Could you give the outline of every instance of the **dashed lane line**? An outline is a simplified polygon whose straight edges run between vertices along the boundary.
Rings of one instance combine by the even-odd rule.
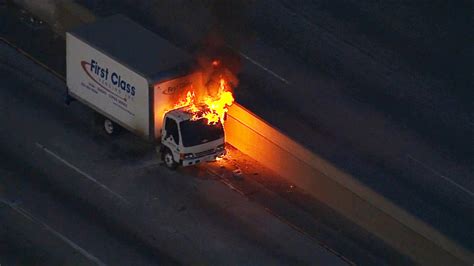
[[[93,182],[102,188],[110,193],[121,201],[129,205],[131,205],[131,203],[126,199],[122,196],[97,180],[77,167],[72,164],[50,150],[43,145],[38,143],[35,143],[37,147],[56,159],[62,163],[78,173],[89,180]]]
[[[6,205],[10,208],[30,221],[34,223],[38,224],[57,237],[72,248],[77,251],[85,257],[96,264],[102,266],[107,265],[92,254],[88,252],[83,248],[78,245],[68,238],[60,233],[44,222],[26,210],[22,208],[16,204],[0,199],[0,202]]]
[[[413,161],[419,164],[430,171],[437,176],[440,177],[451,184],[463,191],[472,197],[474,197],[474,192],[473,192],[459,184],[451,179],[440,173],[434,169],[430,167],[424,163],[418,160],[410,155],[407,155],[408,158]]]
[[[258,62],[253,59],[241,51],[237,51],[241,56],[249,61],[253,64],[259,67],[279,80],[288,85],[292,84],[286,79],[276,73]],[[231,49],[233,49],[232,46]]]

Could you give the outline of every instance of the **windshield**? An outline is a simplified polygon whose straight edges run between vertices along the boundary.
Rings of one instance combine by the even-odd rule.
[[[207,119],[200,119],[194,121],[188,120],[180,122],[180,128],[182,136],[183,146],[188,147],[202,144],[219,139],[224,137],[224,132],[222,124],[219,122],[213,125],[207,125]]]

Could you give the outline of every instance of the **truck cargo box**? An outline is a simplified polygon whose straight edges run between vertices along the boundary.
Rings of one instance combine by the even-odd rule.
[[[159,136],[164,112],[169,109],[176,100],[178,92],[182,91],[191,86],[201,86],[200,73],[193,70],[193,61],[190,56],[164,39],[143,28],[129,19],[121,15],[115,15],[78,28],[66,33],[66,45],[67,83],[69,94],[129,130],[149,140],[154,140]]]

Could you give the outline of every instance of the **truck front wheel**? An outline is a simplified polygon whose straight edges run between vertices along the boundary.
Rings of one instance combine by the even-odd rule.
[[[178,165],[175,161],[173,157],[172,152],[167,148],[163,151],[162,156],[163,162],[165,163],[166,167],[167,167],[172,170],[174,170],[176,169]]]
[[[112,136],[110,135],[114,135],[118,134],[119,130],[120,130],[119,125],[118,125],[109,119],[108,118],[104,118],[103,123],[103,128],[106,134]]]

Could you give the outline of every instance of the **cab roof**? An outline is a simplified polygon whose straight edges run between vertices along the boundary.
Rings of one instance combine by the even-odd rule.
[[[130,19],[122,15],[114,15],[109,17],[101,19],[89,24],[82,25],[73,30],[68,32],[78,38],[141,75],[153,83],[165,79],[167,79],[185,74],[189,69],[193,61],[189,55],[166,40],[146,29]]]
[[[184,121],[189,120],[192,118],[192,114],[188,112],[185,111],[184,106],[183,108],[175,109],[170,111],[166,113],[167,116],[176,120],[178,123]]]

